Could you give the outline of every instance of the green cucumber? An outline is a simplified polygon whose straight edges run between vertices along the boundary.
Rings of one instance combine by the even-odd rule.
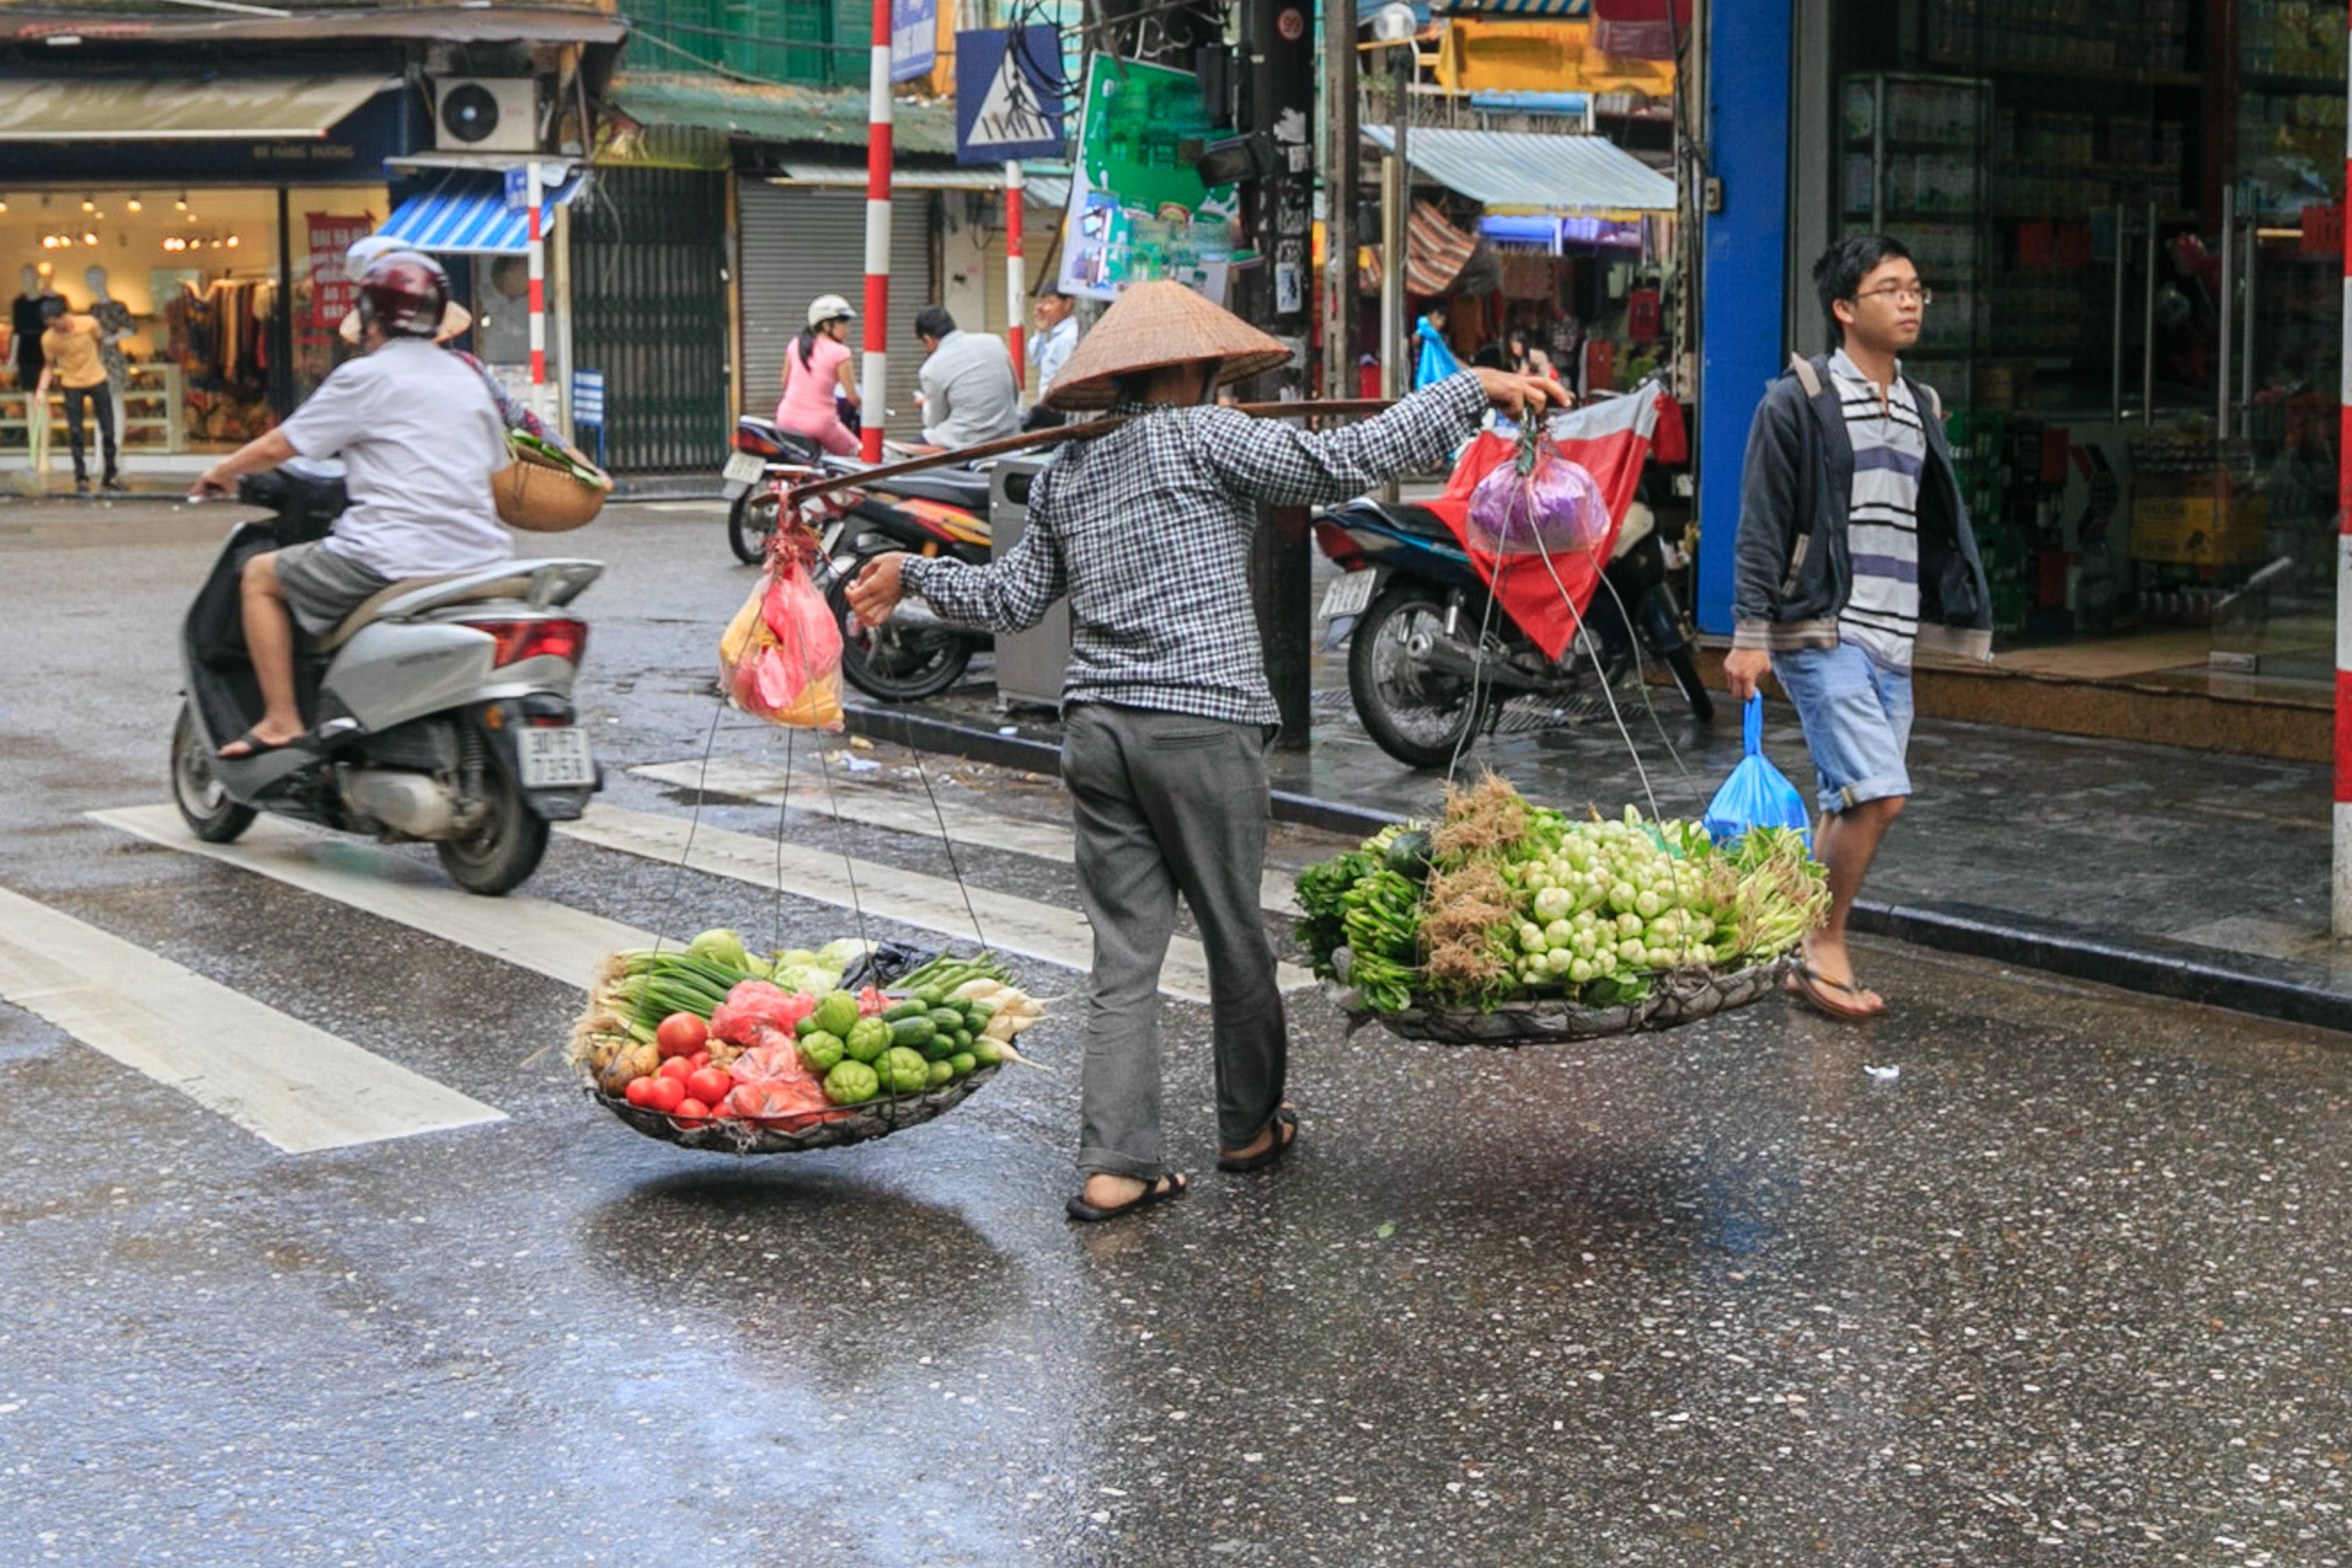
[[[916,1015],[890,1021],[893,1045],[919,1051],[933,1040],[937,1033],[937,1027],[928,1016]]]
[[[879,1015],[884,1021],[894,1024],[905,1019],[924,1016],[929,1012],[929,1005],[919,998],[910,998],[894,1004]]]

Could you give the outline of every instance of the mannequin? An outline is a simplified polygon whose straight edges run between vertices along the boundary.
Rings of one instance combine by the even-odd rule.
[[[105,267],[93,265],[87,269],[84,277],[93,300],[89,311],[100,327],[100,359],[106,371],[110,395],[115,444],[119,449],[126,429],[126,399],[129,364],[122,345],[136,329],[129,308],[109,294],[109,276]]]
[[[41,305],[47,293],[38,267],[27,263],[20,268],[20,295],[11,305],[11,353],[17,383],[26,394],[27,455],[37,487],[47,470],[49,425],[45,403],[37,394],[46,362],[41,342],[47,323]]]

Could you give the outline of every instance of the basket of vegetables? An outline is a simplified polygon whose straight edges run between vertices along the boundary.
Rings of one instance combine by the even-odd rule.
[[[1675,1027],[1768,998],[1792,968],[1800,943],[1828,909],[1824,873],[1800,832],[1765,829],[1719,847],[1696,821],[1646,822],[1630,807],[1622,819],[1580,821],[1529,804],[1492,774],[1474,789],[1450,791],[1444,819],[1433,829],[1398,825],[1298,875],[1299,937],[1336,999],[1360,1022],[1376,1021],[1399,1037],[1451,1044],[1498,1046],[1565,1042]]]
[[[579,528],[596,517],[613,489],[613,481],[597,465],[564,445],[514,430],[508,436],[510,464],[492,477],[494,501],[499,519],[510,528],[532,532],[561,532]]]
[[[640,1133],[687,1147],[739,1155],[794,1153],[865,1142],[935,1118],[958,1105],[1019,1055],[1011,1041],[1044,1014],[992,956],[932,957],[884,984],[867,946],[853,939],[760,959],[730,930],[704,932],[684,949],[625,951],[610,955],[601,965],[571,1045],[590,1097]]]

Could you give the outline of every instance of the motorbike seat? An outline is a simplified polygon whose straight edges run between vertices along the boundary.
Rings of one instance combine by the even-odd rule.
[[[394,581],[368,598],[341,621],[331,632],[318,641],[317,649],[322,654],[332,653],[365,625],[375,620],[386,605],[407,593],[450,580],[467,574],[458,573],[406,579]],[[481,581],[464,594],[460,601],[474,601],[520,597],[529,592],[532,580],[526,574]]]
[[[1455,537],[1444,519],[1437,513],[1426,506],[1402,502],[1391,504],[1368,500],[1361,504],[1376,511],[1402,532],[1444,542],[1453,543]]]
[[[987,476],[970,472],[935,471],[929,473],[908,475],[880,482],[876,488],[887,494],[932,500],[984,514],[990,504],[990,482]]]

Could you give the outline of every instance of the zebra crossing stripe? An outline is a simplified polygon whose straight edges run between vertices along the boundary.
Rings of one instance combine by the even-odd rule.
[[[32,1013],[111,1059],[177,1091],[289,1154],[303,1154],[502,1121],[505,1113],[83,922],[0,888],[0,998]]]

